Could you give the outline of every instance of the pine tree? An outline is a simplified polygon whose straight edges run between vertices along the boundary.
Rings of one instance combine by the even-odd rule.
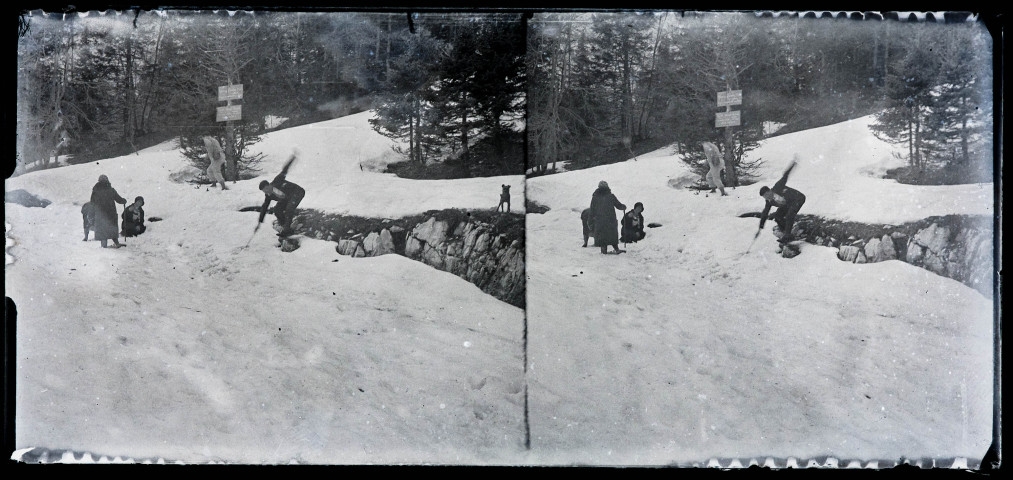
[[[985,128],[990,127],[986,113],[991,109],[986,95],[987,69],[982,69],[981,53],[989,51],[970,27],[954,26],[944,33],[936,51],[940,62],[938,79],[934,91],[931,111],[927,118],[927,124],[930,128],[927,136],[939,145],[942,161],[957,166],[966,166],[971,160],[973,147],[981,141]]]
[[[933,90],[938,81],[939,67],[937,57],[932,53],[933,39],[927,36],[922,29],[910,30],[908,50],[890,66],[886,81],[886,94],[887,106],[877,117],[877,122],[872,126],[874,133],[888,142],[907,144],[909,165],[920,172],[926,167],[926,160],[930,158],[935,149],[927,123],[934,102]]]

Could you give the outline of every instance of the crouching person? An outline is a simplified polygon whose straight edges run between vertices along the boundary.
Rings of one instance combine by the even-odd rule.
[[[637,202],[634,206],[634,208],[625,214],[622,221],[621,240],[624,243],[635,243],[647,236],[644,230],[644,220],[642,214],[644,208],[642,202]]]
[[[142,233],[147,229],[144,225],[144,213],[143,209],[144,201],[143,197],[138,196],[133,203],[125,208],[122,214],[122,229],[121,233],[123,237],[132,237]]]

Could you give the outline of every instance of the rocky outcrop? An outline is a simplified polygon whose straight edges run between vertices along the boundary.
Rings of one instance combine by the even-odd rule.
[[[407,233],[404,255],[461,277],[478,286],[484,291],[512,304],[520,306],[524,305],[524,254],[522,238],[510,239],[506,233],[500,232],[490,224],[472,220],[451,225],[451,221],[431,217]]]
[[[811,243],[838,248],[838,256],[841,260],[856,263],[868,263],[895,260],[901,261],[924,268],[937,274],[960,281],[989,297],[993,296],[994,239],[993,235],[994,229],[991,217],[950,215],[942,217],[932,217],[916,222],[899,225],[871,225],[852,222],[839,222],[811,216],[800,217],[801,236]]]
[[[323,214],[309,210],[300,212],[297,218],[298,232],[306,236],[336,242],[337,253],[354,257],[369,257],[390,254],[402,255],[458,276],[474,284],[484,291],[507,303],[523,308],[525,304],[523,214],[499,214],[486,212],[451,210],[435,211],[400,219],[377,219]]]

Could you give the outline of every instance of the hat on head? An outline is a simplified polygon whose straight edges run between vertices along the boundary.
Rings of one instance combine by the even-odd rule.
[[[643,204],[640,202],[636,202],[634,206],[634,210],[636,207],[640,207],[642,211],[643,210],[644,210]]]
[[[135,202],[139,201],[143,203],[144,201],[143,197],[142,196],[138,196],[135,198]]]
[[[109,180],[107,176],[103,174],[104,175],[100,175],[98,181],[100,182],[109,183]]]
[[[609,187],[606,181],[603,180],[599,182],[598,187],[601,188],[607,188]]]

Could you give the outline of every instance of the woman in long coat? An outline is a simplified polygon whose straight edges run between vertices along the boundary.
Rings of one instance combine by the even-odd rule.
[[[615,210],[626,210],[625,205],[621,203],[611,191],[606,181],[601,181],[592,196],[590,208],[591,216],[594,220],[595,245],[600,247],[602,254],[607,253],[607,246],[612,245],[616,254],[621,252],[618,247],[619,238],[618,225]]]
[[[93,188],[90,202],[94,205],[94,222],[95,239],[100,240],[102,248],[107,248],[107,240],[113,240],[116,248],[122,246],[118,240],[119,225],[117,211],[115,203],[126,205],[126,200],[119,195],[111,185],[106,175],[100,175],[99,180]]]

